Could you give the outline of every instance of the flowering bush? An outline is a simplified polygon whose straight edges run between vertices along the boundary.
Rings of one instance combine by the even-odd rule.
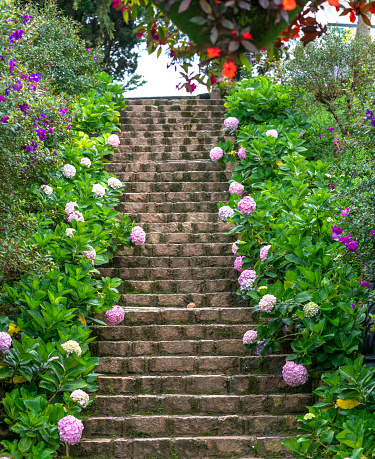
[[[107,325],[111,325],[112,326],[120,324],[124,319],[125,315],[124,309],[120,306],[116,305],[111,309],[107,311],[106,310],[105,316]]]
[[[65,442],[70,445],[76,444],[80,441],[81,437],[84,427],[83,422],[73,416],[69,415],[59,420],[58,425],[59,433],[61,441]]]

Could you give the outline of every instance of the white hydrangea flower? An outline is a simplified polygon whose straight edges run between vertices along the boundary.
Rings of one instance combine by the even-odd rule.
[[[78,342],[73,340],[68,340],[68,341],[62,344],[61,346],[67,353],[69,355],[75,352],[78,355],[76,356],[80,356],[82,354],[82,350]]]
[[[66,228],[65,233],[66,236],[70,238],[73,238],[74,236],[74,232],[77,231],[73,228]]]
[[[94,184],[92,190],[96,197],[103,197],[105,193],[105,188],[100,184]]]
[[[62,173],[67,178],[73,178],[76,174],[76,170],[74,166],[69,164],[65,164],[67,165],[64,165]]]
[[[71,393],[71,399],[75,402],[82,406],[84,408],[86,408],[89,402],[89,395],[84,391],[80,389],[77,389]]]
[[[53,188],[47,185],[43,185],[41,186],[42,192],[43,190],[45,194],[49,196],[50,195],[53,193]]]
[[[90,168],[91,164],[91,160],[89,158],[85,157],[83,157],[80,162],[80,164],[86,166],[88,168]]]
[[[123,185],[123,184],[120,180],[115,177],[110,177],[108,180],[108,186],[114,189],[118,189],[122,187]]]

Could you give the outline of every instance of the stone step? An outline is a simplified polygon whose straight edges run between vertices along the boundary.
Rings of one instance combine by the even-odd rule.
[[[213,223],[218,221],[218,212],[212,213],[205,212],[175,213],[171,214],[161,213],[135,213],[129,216],[133,222],[134,221],[142,226],[146,223],[171,223],[175,222],[182,223]],[[123,213],[124,203],[120,203],[117,210]],[[207,254],[201,247],[200,251],[202,251],[202,255]],[[199,253],[192,254],[190,256],[198,256]],[[223,254],[214,252],[213,255]],[[172,248],[173,253],[177,248]],[[192,248],[186,250],[190,251]],[[228,223],[228,228],[230,225]]]
[[[224,119],[225,111],[224,107],[218,106],[185,107],[155,106],[150,105],[144,106],[134,105],[136,106],[129,106],[120,118],[120,123],[125,118],[131,119],[134,123],[138,119],[136,118],[147,115],[154,118],[160,117],[183,118],[187,117],[192,119],[199,118],[215,118]]]
[[[106,395],[96,395],[91,410],[95,416],[109,415],[114,416],[127,416],[131,414],[166,414],[219,415],[264,415],[268,414],[279,415],[302,413],[306,412],[306,405],[312,402],[310,394],[285,394],[279,395],[271,394],[267,396],[257,395],[193,395],[163,394],[161,395],[116,395],[112,396]]]
[[[124,183],[124,192],[141,193],[152,192],[163,193],[188,192],[192,193],[196,191],[199,192],[209,192],[213,191],[227,193],[228,191],[228,183],[223,181],[223,182],[184,182],[182,181],[178,183],[174,182],[154,183],[156,182],[133,182]],[[223,200],[225,200],[226,195],[223,194]]]
[[[157,395],[165,393],[170,394],[186,394],[197,395],[201,394],[210,395],[241,395],[260,394],[262,397],[271,394],[283,394],[310,393],[310,383],[306,383],[304,386],[294,387],[289,386],[283,381],[282,375],[275,374],[255,375],[234,375],[230,376],[220,375],[184,375],[172,376],[168,375],[148,376],[135,375],[129,376],[99,376],[98,382],[99,388],[98,394],[106,395],[137,394],[152,394]]]
[[[295,432],[297,428],[297,419],[294,415],[276,416],[269,415],[251,416],[228,415],[222,416],[203,416],[185,415],[163,416],[155,415],[151,416],[135,415],[120,417],[93,417],[84,419],[84,433],[85,437],[111,436],[131,438],[142,437],[207,436],[254,435],[263,434],[268,431],[275,435]]]
[[[154,161],[156,162],[164,161],[197,160],[197,161],[209,159],[209,155],[210,149],[205,146],[192,146],[188,145],[184,146],[176,146],[164,145],[162,146],[155,147],[147,146],[142,149],[135,146],[120,147],[121,151],[116,152],[116,155],[108,155],[108,158],[112,164],[117,163],[123,164],[123,163],[146,162]]]
[[[207,293],[203,294],[197,293],[171,294],[144,294],[138,293],[123,295],[121,296],[120,305],[131,307],[133,306],[142,307],[185,307],[190,303],[194,303],[198,308],[203,307],[237,307],[248,306],[248,302],[244,300],[234,292]]]
[[[228,255],[233,256],[232,247],[232,243],[220,243],[182,244],[151,244],[145,243],[142,247],[142,252],[143,256],[158,257],[158,256],[183,257],[214,256],[223,256]],[[137,222],[141,224],[145,221],[148,222],[159,219],[163,221],[163,217],[168,218],[168,215],[162,214],[150,214],[138,214]],[[210,214],[199,213],[191,214],[173,214],[181,217],[179,218],[194,218],[198,221],[198,216],[202,215],[203,218]],[[132,248],[126,248],[121,251],[121,255],[130,255],[134,252]],[[218,214],[212,214],[212,221],[214,215]]]
[[[147,162],[115,163],[106,164],[105,169],[107,171],[116,174],[120,172],[176,172],[180,171],[184,172],[193,171],[214,171],[233,170],[233,166],[229,163],[225,166],[217,164],[206,159],[204,160],[177,160],[171,161]]]
[[[239,436],[194,436],[188,437],[136,438],[101,438],[83,439],[80,443],[69,450],[72,458],[95,459],[111,459],[116,458],[139,459],[221,459],[235,458],[252,459],[280,457],[290,457],[290,451],[286,450],[280,443],[287,437],[267,436],[261,437]]]
[[[147,241],[152,244],[163,244],[168,243],[177,244],[175,243],[182,244],[209,243],[226,243],[236,238],[229,236],[225,233],[203,233],[199,234],[185,233],[164,233],[164,234],[155,232],[151,233],[147,232]],[[233,261],[227,260],[226,266],[233,266]]]
[[[215,222],[188,222],[150,223],[145,223],[143,226],[147,232],[158,232],[173,233],[177,232],[190,233],[221,233],[230,231],[233,227],[233,224],[219,220]],[[228,242],[230,241],[230,237],[228,235]]]
[[[195,280],[211,280],[224,279],[227,275],[230,280],[237,280],[237,272],[233,269],[233,263],[231,263],[225,267],[208,267],[186,268],[151,268],[147,267],[141,268],[123,268],[116,271],[104,271],[102,272],[110,274],[114,277],[118,277],[131,280],[136,279],[140,281],[146,280],[153,281],[159,280],[165,282],[172,282],[163,280],[165,279],[184,280],[188,281]]]
[[[122,286],[121,293],[180,293],[206,293],[229,292],[235,291],[238,287],[237,278],[234,277],[230,279],[227,278],[211,280],[210,279],[204,280],[142,280],[136,281],[131,278],[122,276],[120,270],[120,275],[119,277],[125,280]],[[181,245],[182,247],[186,247],[186,245]],[[156,248],[159,245],[155,245]]]
[[[202,131],[206,130],[210,131],[221,130],[223,129],[223,123],[222,119],[217,119],[200,120],[200,123],[192,122],[188,119],[181,120],[184,122],[177,122],[177,119],[173,119],[173,122],[167,123],[160,123],[158,119],[153,119],[147,118],[146,120],[142,119],[137,119],[135,123],[132,117],[124,117],[122,120],[122,132],[139,132],[143,131],[148,132],[168,132],[173,129],[177,132]]]
[[[164,98],[163,99],[157,98],[127,98],[126,101],[127,105],[131,106],[138,105],[172,106],[176,107],[183,106],[223,106],[226,101],[225,99],[203,99],[197,98],[193,96],[185,96],[181,97],[168,99]]]
[[[138,139],[139,143],[146,143],[150,139],[156,140],[163,139],[173,139],[177,142],[184,144],[185,140],[192,139],[213,139],[217,137],[225,136],[226,132],[221,126],[216,129],[207,129],[198,131],[194,130],[186,130],[176,129],[157,131],[153,131],[137,130],[134,124],[134,129],[126,130],[122,130],[119,136],[122,143],[127,139]]]
[[[227,182],[230,177],[231,173],[224,171],[177,171],[175,172],[121,172],[117,174],[118,179],[124,182],[158,182],[215,182]]]
[[[206,201],[221,202],[219,201],[226,202],[229,198],[230,194],[223,191],[216,192],[204,191],[196,191],[194,192],[157,192],[135,193],[126,193],[120,198],[124,202],[140,202],[161,203],[184,202],[202,202]]]
[[[252,313],[251,308],[196,308],[192,309],[188,308],[124,308],[125,316],[122,326],[133,325],[180,325],[184,324],[188,325],[197,324],[201,325],[206,324],[220,324],[224,325],[235,324],[249,324],[252,319]]]
[[[136,256],[117,256],[107,264],[99,267],[100,271],[104,273],[109,273],[106,268],[118,268],[122,267],[131,268],[143,267],[158,268],[173,268],[196,267],[232,267],[234,259],[227,256],[193,257],[156,257],[156,258],[134,255]],[[140,249],[138,248],[134,250],[140,251]],[[102,274],[106,276],[110,274]]]
[[[151,356],[202,356],[206,355],[213,356],[243,356],[255,353],[244,349],[242,339],[224,339],[216,341],[210,340],[190,340],[168,341],[160,341],[156,342],[150,341],[98,341],[98,355],[101,357],[106,356],[121,357],[130,356],[128,357]]]
[[[150,202],[142,203],[126,202],[122,203],[120,207],[122,212],[127,214],[150,213],[188,213],[186,212],[197,213],[201,212],[208,213],[214,213],[218,212],[217,203],[213,201],[203,201],[199,202],[195,202],[155,203]]]
[[[153,356],[131,357],[101,357],[96,371],[99,373],[121,375],[125,376],[129,374],[218,374],[229,374],[264,373],[273,370],[280,370],[285,363],[285,355],[272,355],[266,358],[255,356]]]
[[[97,336],[99,341],[159,341],[190,340],[211,340],[234,339],[241,339],[246,331],[257,326],[249,324],[215,324],[199,324],[163,325],[119,325],[114,327],[108,326],[100,326],[93,328],[93,332]]]
[[[141,139],[137,138],[124,138],[120,137],[121,143],[123,146],[136,146],[143,151],[144,149],[143,147],[151,146],[154,148],[158,148],[159,146],[170,145],[174,145],[176,144],[184,146],[188,145],[191,146],[205,146],[205,148],[209,150],[215,146],[219,141],[223,142],[229,140],[220,133],[212,136],[190,137],[184,135],[180,137],[158,137],[154,136],[146,139],[146,138]]]

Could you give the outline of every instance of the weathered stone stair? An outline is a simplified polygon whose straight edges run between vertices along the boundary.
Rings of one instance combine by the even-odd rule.
[[[226,234],[231,225],[218,221],[216,203],[227,199],[230,169],[209,162],[208,152],[222,136],[223,101],[183,100],[131,100],[122,120],[121,144],[108,168],[126,183],[120,210],[136,220],[148,232],[145,246],[120,253],[101,273],[123,279],[121,303],[125,309],[125,321],[118,327],[97,327],[99,364],[99,388],[91,414],[85,421],[85,439],[70,452],[74,457],[151,459],[236,458],[282,457],[288,454],[281,445],[281,440],[296,428],[295,414],[304,412],[306,404],[311,403],[308,387],[297,390],[286,386],[279,373],[286,356],[281,354],[263,358],[243,349],[242,338],[245,331],[256,326],[257,317],[252,317],[251,308],[236,295],[237,277],[233,268],[232,240]],[[196,307],[190,310],[185,306],[192,301]]]

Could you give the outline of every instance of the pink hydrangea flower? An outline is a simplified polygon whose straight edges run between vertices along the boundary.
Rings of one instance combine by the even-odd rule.
[[[77,389],[71,393],[71,399],[75,402],[82,406],[84,408],[86,408],[89,402],[89,395],[84,391],[80,389]]]
[[[93,248],[91,251],[83,251],[81,252],[84,257],[89,260],[94,260],[96,256],[96,252]]]
[[[247,157],[246,151],[244,147],[240,147],[239,152],[238,150],[238,155],[241,160],[246,159]]]
[[[212,149],[211,148],[210,155],[211,160],[215,162],[222,158],[223,154],[223,150],[219,147],[216,147]]]
[[[254,283],[257,277],[257,275],[255,271],[250,269],[245,269],[240,275],[238,279],[240,286],[243,290],[247,290],[252,289]]]
[[[257,331],[253,330],[247,330],[243,336],[243,344],[250,344],[254,343],[257,339]]]
[[[107,182],[109,187],[113,188],[114,189],[118,189],[122,187],[123,185],[123,183],[118,179],[114,177],[110,177]]]
[[[238,208],[240,212],[244,215],[250,215],[256,208],[256,203],[252,197],[248,196],[245,196],[238,204]]]
[[[68,443],[70,445],[75,445],[80,441],[84,427],[83,422],[71,415],[68,415],[58,421],[58,428],[61,441]]]
[[[240,256],[236,258],[234,262],[234,269],[240,272],[242,272],[243,260],[244,256]]]
[[[229,189],[230,194],[237,194],[240,198],[244,191],[244,185],[234,181],[230,184]]]
[[[80,164],[86,166],[88,169],[91,165],[91,162],[89,158],[85,157],[84,157],[80,160]]]
[[[287,361],[283,367],[282,373],[284,381],[286,382],[286,384],[292,387],[296,387],[303,384],[307,382],[308,378],[308,373],[305,367],[301,364],[297,364],[292,361]]]
[[[83,216],[82,213],[78,212],[79,211],[75,211],[69,215],[67,220],[68,220],[69,223],[73,220],[84,222],[85,221]]]
[[[64,165],[62,173],[67,178],[72,178],[76,175],[76,171],[75,167],[69,164],[65,164],[67,165]]]
[[[239,120],[237,118],[233,117],[229,117],[224,120],[224,126],[229,130],[235,130],[237,129],[239,124]]]
[[[68,202],[65,207],[65,211],[67,214],[71,214],[71,213],[75,212],[75,207],[78,207],[78,204],[75,202]]]
[[[236,242],[232,244],[232,250],[233,254],[236,254],[238,250],[238,246],[237,245],[240,241],[241,240],[237,240]]]
[[[106,310],[105,316],[107,325],[112,326],[120,324],[124,319],[125,316],[125,312],[123,308],[117,305],[111,309],[107,311]]]
[[[113,147],[118,147],[119,143],[120,145],[120,140],[118,136],[116,134],[112,134],[107,140],[107,144]]]
[[[3,354],[7,354],[12,344],[12,339],[10,335],[6,332],[0,332],[0,350]]]
[[[263,296],[259,302],[259,308],[261,312],[265,312],[268,313],[272,311],[276,305],[277,299],[274,295],[268,294],[267,294]]]
[[[94,184],[92,190],[96,197],[103,197],[105,193],[105,188],[100,184]]]
[[[229,219],[228,218],[232,217],[234,213],[234,210],[229,206],[223,206],[219,209],[218,214],[219,219],[220,219],[225,222]]]
[[[266,136],[270,136],[275,138],[276,140],[278,137],[278,132],[274,129],[270,129],[272,130],[268,130],[266,133]]]
[[[268,252],[271,247],[271,245],[267,245],[267,246],[262,247],[260,251],[260,258],[263,262],[268,256]]]
[[[145,243],[146,238],[146,234],[143,229],[139,226],[134,226],[131,231],[130,238],[131,242],[135,244],[136,245],[140,245]]]

